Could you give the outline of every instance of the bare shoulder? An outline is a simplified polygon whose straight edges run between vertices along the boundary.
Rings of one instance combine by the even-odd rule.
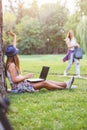
[[[15,67],[15,64],[14,63],[10,63],[9,66],[10,67]]]
[[[15,69],[15,64],[14,63],[10,63],[9,66],[9,68],[7,69],[11,70]]]

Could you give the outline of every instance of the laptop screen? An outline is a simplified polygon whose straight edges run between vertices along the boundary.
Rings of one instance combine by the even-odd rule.
[[[46,66],[43,66],[42,70],[40,74],[40,77],[38,78],[46,79],[48,72],[50,67]]]

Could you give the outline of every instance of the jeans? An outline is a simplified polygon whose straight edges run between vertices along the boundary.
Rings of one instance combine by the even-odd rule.
[[[67,74],[71,67],[73,63],[74,62],[75,62],[76,70],[76,75],[80,75],[80,64],[78,59],[74,58],[74,53],[73,51],[70,55],[70,59],[68,61],[68,65],[65,70],[66,75]]]

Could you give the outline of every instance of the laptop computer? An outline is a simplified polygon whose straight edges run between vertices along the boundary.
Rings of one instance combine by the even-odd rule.
[[[31,78],[26,80],[33,83],[36,82],[40,82],[46,80],[49,70],[50,67],[46,66],[43,66],[41,71],[40,74],[39,78]]]

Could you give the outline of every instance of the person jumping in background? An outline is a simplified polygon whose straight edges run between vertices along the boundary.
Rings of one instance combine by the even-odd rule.
[[[74,62],[75,62],[76,70],[76,75],[79,79],[81,77],[80,74],[80,64],[78,59],[74,58],[74,52],[75,48],[79,47],[79,45],[76,40],[76,39],[72,30],[70,30],[67,35],[66,39],[65,40],[68,50],[66,55],[63,59],[64,62],[68,60],[68,65],[65,70],[64,72],[64,76],[65,76],[69,73],[68,72],[70,69],[73,63]]]

